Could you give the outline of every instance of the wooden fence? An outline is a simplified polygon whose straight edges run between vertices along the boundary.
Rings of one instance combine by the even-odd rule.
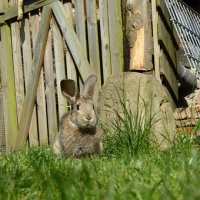
[[[21,21],[17,21],[17,6],[15,0],[0,0],[0,28],[1,32],[0,43],[0,68],[1,72],[0,93],[0,148],[6,147],[7,151],[21,148],[25,145],[32,146],[51,144],[55,136],[58,132],[58,125],[60,117],[67,111],[67,103],[60,90],[59,84],[62,79],[69,78],[75,80],[80,90],[83,82],[90,73],[96,73],[98,77],[98,89],[109,75],[118,73],[123,71],[123,38],[122,33],[121,0],[81,0],[69,1],[47,0],[25,1],[24,12],[24,19]]]

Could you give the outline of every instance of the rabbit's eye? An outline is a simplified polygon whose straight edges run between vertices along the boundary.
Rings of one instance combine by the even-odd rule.
[[[94,111],[95,109],[94,104],[93,106]]]
[[[77,110],[79,110],[80,106],[78,103],[76,106]]]

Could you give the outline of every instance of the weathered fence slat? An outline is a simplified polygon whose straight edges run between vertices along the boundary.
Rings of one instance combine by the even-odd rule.
[[[3,94],[4,117],[5,122],[5,126],[6,144],[8,151],[9,151],[13,150],[18,132],[17,111],[16,102],[15,83],[14,72],[14,68],[12,54],[12,53],[11,31],[9,25],[5,24],[1,27],[1,34],[2,46],[0,54],[1,56],[0,63],[1,61],[1,82]],[[2,0],[0,3],[0,9],[6,9],[8,6],[8,1],[6,0]]]
[[[65,46],[66,50],[66,55],[65,53],[66,61],[67,77],[69,79],[71,79],[75,81],[76,83],[77,81],[77,74],[76,70],[75,65],[69,51],[67,46]],[[67,3],[66,5],[65,3],[65,8],[66,12],[70,13],[69,14],[69,18],[71,25],[73,25],[72,14],[72,8],[71,3]],[[78,1],[80,3],[84,1]]]
[[[47,126],[46,103],[45,98],[44,79],[44,72],[43,67],[41,70],[38,87],[37,90],[37,95],[36,99],[37,105],[37,110],[38,124],[39,142],[40,145],[44,145],[48,144],[48,133]],[[31,28],[32,30],[32,37],[33,49],[34,49],[36,44],[37,34],[39,30],[39,22],[40,18],[39,15],[35,15],[34,18],[35,18],[35,22],[33,23]]]
[[[23,42],[22,40],[23,61],[24,69],[25,87],[25,93],[27,93],[29,81],[30,81],[33,74],[34,69],[31,68],[32,64],[32,60],[31,41],[31,37],[29,23],[29,19],[25,18],[24,21],[24,27],[23,33],[24,31],[24,37],[22,38]],[[38,133],[37,124],[36,109],[34,105],[34,108],[31,121],[29,132],[29,140],[30,146],[35,146],[39,144],[38,141]],[[32,19],[33,19],[31,16],[30,20],[32,23]]]
[[[63,39],[61,35],[60,31],[55,20],[53,20],[53,37],[54,47],[55,59],[56,77],[57,88],[58,104],[58,108],[59,120],[67,110],[66,107],[67,103],[66,99],[62,94],[60,86],[60,82],[61,80],[66,79],[65,65],[64,52]]]
[[[25,144],[29,129],[35,100],[37,92],[37,88],[39,83],[40,74],[43,62],[43,61],[48,34],[51,15],[51,8],[47,6],[43,8],[39,30],[36,41],[36,44],[33,53],[33,59],[32,66],[35,70],[33,76],[30,81],[29,84],[25,98],[22,111],[22,116],[20,120],[19,128],[20,132],[20,136],[19,133],[17,139],[16,144],[16,148],[21,148]]]
[[[98,90],[101,86],[101,76],[100,63],[99,46],[98,29],[97,25],[96,6],[96,1],[94,1],[86,0],[87,20],[88,39],[89,49],[89,55],[90,65],[96,70],[97,78],[98,81],[97,82]]]
[[[16,22],[11,24],[12,41],[13,57],[14,68],[15,80],[15,85],[17,104],[17,109],[18,119],[20,118],[20,114],[22,107],[24,96],[24,80],[23,75],[22,56],[21,48],[20,31],[20,27],[18,23],[19,22]]]
[[[102,52],[103,70],[103,75],[104,81],[108,78],[109,74],[110,76],[112,71],[111,66],[111,61],[110,46],[109,31],[108,14],[108,0],[99,0],[100,18],[100,26],[102,42]]]
[[[123,71],[124,67],[123,58],[123,40],[122,23],[121,4],[121,0],[108,0],[109,21],[109,29],[111,56],[112,74],[117,74]]]
[[[50,144],[52,144],[54,140],[54,138],[58,131],[57,118],[56,101],[55,84],[54,86],[55,78],[55,74],[53,66],[53,62],[52,39],[52,33],[50,30],[49,33],[46,48],[44,59],[44,66],[45,76],[46,88],[45,92],[46,94],[47,108],[47,112],[48,118],[47,116],[48,121],[49,139]]]
[[[56,2],[52,4],[52,8],[57,21],[63,34],[63,36],[71,53],[73,57],[77,67],[84,81],[90,74],[94,74],[95,72],[94,68],[91,67],[88,62],[84,53],[83,47],[82,47],[76,34],[70,22],[69,15],[70,14],[66,13],[64,8],[61,2]]]
[[[76,28],[76,32],[80,41],[81,44],[85,53],[86,56],[87,54],[87,49],[86,32],[86,22],[85,11],[84,2],[85,1],[75,0],[75,18]]]

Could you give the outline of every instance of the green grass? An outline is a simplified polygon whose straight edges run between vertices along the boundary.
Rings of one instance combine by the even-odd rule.
[[[120,122],[114,122],[112,130],[106,130],[110,133],[105,137],[104,142],[105,149],[103,155],[90,158],[80,159],[70,159],[58,158],[54,156],[50,148],[34,148],[15,153],[8,155],[0,156],[0,199],[28,199],[45,199],[49,200],[66,199],[73,199],[77,200],[88,199],[98,199],[102,200],[107,199],[111,200],[114,199],[136,199],[140,200],[163,199],[183,199],[187,200],[200,199],[200,192],[199,188],[200,182],[200,153],[197,147],[193,146],[190,136],[184,135],[179,136],[176,145],[166,152],[160,152],[150,144],[150,129],[152,121],[144,119],[139,115],[134,116],[124,105],[124,115]]]
[[[200,193],[199,187],[200,179],[200,158],[199,151],[191,147],[190,142],[187,137],[184,137],[179,145],[170,151],[161,153],[155,151],[138,154],[137,156],[128,157],[123,155],[121,158],[117,152],[117,157],[104,155],[96,157],[79,160],[67,159],[59,159],[54,156],[50,149],[31,149],[28,151],[20,152],[6,156],[0,157],[0,199],[188,199],[200,199]]]

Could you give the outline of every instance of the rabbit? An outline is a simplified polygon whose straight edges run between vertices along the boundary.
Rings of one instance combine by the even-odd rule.
[[[60,84],[61,89],[62,93],[67,99],[71,105],[72,109],[61,118],[59,130],[60,132],[57,136],[53,145],[53,150],[56,155],[63,155],[68,157],[71,156],[77,158],[94,154],[99,154],[103,151],[102,139],[103,131],[101,128],[97,128],[97,117],[94,105],[93,98],[95,86],[97,79],[96,75],[90,75],[85,82],[83,87],[83,91],[81,95],[79,95],[76,89],[74,80],[62,80]]]

